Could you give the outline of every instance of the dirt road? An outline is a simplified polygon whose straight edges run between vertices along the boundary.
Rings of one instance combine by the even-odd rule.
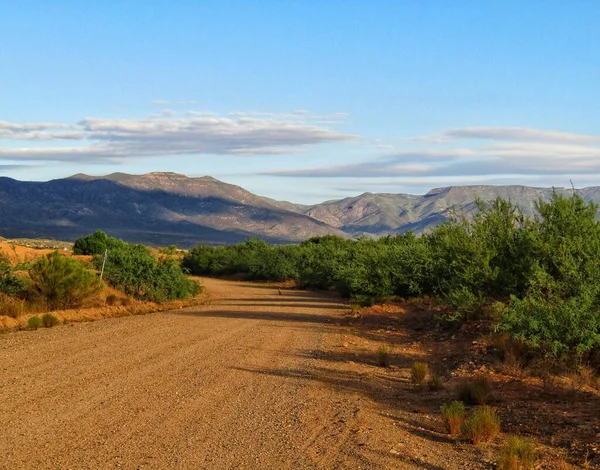
[[[376,367],[357,363],[344,355],[344,326],[339,324],[348,308],[333,297],[265,285],[206,279],[205,284],[211,300],[205,306],[171,312],[68,325],[47,329],[0,334],[0,469],[91,469],[118,468],[191,469],[482,468],[461,460],[454,463],[454,445],[443,441],[436,447],[420,435],[403,431],[401,418],[392,414],[371,392],[374,384],[393,397],[394,382]]]

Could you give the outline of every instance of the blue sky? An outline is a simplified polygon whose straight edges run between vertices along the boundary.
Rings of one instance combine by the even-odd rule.
[[[308,203],[360,194],[365,191],[423,193],[434,187],[462,184],[524,184],[540,186],[600,185],[600,27],[600,1],[387,1],[317,0],[241,1],[75,1],[48,2],[0,0],[0,174],[22,180],[49,180],[81,172],[97,175],[118,171],[138,174],[156,171],[172,171],[194,176],[210,175],[266,196]]]

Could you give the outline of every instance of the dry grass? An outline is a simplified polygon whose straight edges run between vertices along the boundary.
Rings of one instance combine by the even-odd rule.
[[[465,415],[465,407],[463,403],[459,401],[453,401],[452,403],[443,405],[440,410],[443,424],[450,436],[457,437],[461,430]]]
[[[58,319],[59,323],[70,322],[75,322],[94,321],[107,318],[114,318],[132,315],[137,315],[169,310],[174,310],[186,307],[203,304],[207,302],[208,298],[206,294],[201,294],[196,297],[184,300],[177,300],[160,304],[149,302],[145,302],[129,299],[123,301],[121,305],[108,306],[104,306],[104,300],[101,301],[100,306],[66,310],[53,311],[52,314]],[[30,312],[15,319],[5,316],[0,316],[0,329],[25,329],[29,320],[34,312]],[[40,314],[43,310],[36,312]]]
[[[436,373],[431,373],[430,378],[428,382],[428,388],[433,391],[438,391],[444,389],[444,383],[441,377]]]
[[[377,358],[377,362],[379,366],[384,367],[388,367],[390,364],[390,350],[387,346],[383,345],[381,345],[378,349],[376,354]]]
[[[488,400],[492,390],[492,381],[488,376],[481,374],[477,374],[471,378],[463,379],[458,388],[458,398],[463,402],[474,405],[484,405]]]
[[[516,436],[511,436],[504,446],[500,450],[497,466],[498,470],[529,470],[533,468],[536,460],[536,454],[533,440]]]
[[[468,419],[463,422],[462,429],[463,436],[472,443],[476,445],[482,443],[490,442],[500,431],[500,422],[494,409],[488,406],[483,406],[476,409]]]
[[[0,315],[4,315],[10,318],[16,319],[21,316],[24,312],[24,302],[17,300],[8,300],[0,303]]]
[[[412,383],[420,386],[424,384],[427,377],[429,373],[429,367],[427,363],[417,361],[413,365],[411,369],[411,381]]]

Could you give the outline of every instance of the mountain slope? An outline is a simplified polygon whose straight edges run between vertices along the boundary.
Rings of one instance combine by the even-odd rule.
[[[243,240],[249,236],[260,237],[279,244],[300,241],[311,236],[333,234],[345,236],[343,232],[302,214],[281,209],[239,187],[220,182],[210,177],[192,178],[170,173],[153,173],[140,176],[117,174],[100,177],[82,175],[46,182],[21,182],[7,178],[0,178],[0,235],[10,237],[50,237],[71,240],[99,228],[113,235],[132,241],[162,245],[173,243],[183,246],[190,246],[200,242],[217,243],[229,243]]]
[[[214,243],[235,243],[252,235],[278,244],[298,242],[313,236],[333,235],[344,236],[378,236],[411,230],[420,233],[448,219],[453,212],[469,214],[476,210],[475,200],[491,201],[497,197],[509,198],[527,215],[534,215],[536,201],[541,198],[546,200],[551,197],[553,189],[521,186],[458,186],[433,189],[424,195],[364,193],[358,196],[309,206],[260,197],[238,186],[225,183],[210,177],[190,178],[176,173],[151,173],[142,175],[114,174],[97,177],[80,174],[47,182],[21,182],[0,176],[0,236],[10,237],[47,238],[71,240],[98,229],[129,241],[158,245],[176,244],[182,247],[189,247],[201,242]],[[600,186],[577,190],[585,200],[600,202]],[[572,191],[558,187],[557,192],[569,195]]]
[[[572,192],[563,188],[536,188],[524,186],[455,186],[433,189],[423,196],[403,194],[378,194],[366,193],[356,197],[322,203],[312,206],[307,209],[298,209],[303,213],[353,235],[367,234],[382,235],[412,230],[419,233],[448,219],[453,212],[469,214],[477,210],[475,202],[478,199],[488,202],[500,197],[510,200],[518,206],[524,214],[531,216],[535,213],[535,203],[540,199],[549,200],[553,191],[568,195]],[[577,191],[586,200],[600,202],[600,188],[591,186]]]

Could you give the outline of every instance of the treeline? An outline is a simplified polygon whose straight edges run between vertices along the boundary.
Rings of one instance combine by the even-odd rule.
[[[597,206],[576,195],[568,198],[555,193],[549,202],[538,200],[536,218],[527,218],[509,201],[498,199],[486,206],[479,202],[479,212],[472,218],[458,216],[419,238],[410,233],[376,239],[349,240],[331,236],[311,239],[297,246],[271,246],[264,242],[252,239],[234,246],[197,246],[184,257],[181,265],[193,274],[219,276],[242,273],[249,279],[280,281],[294,279],[299,287],[335,290],[342,296],[360,302],[375,302],[383,298],[432,296],[451,307],[457,320],[489,316],[497,320],[498,328],[552,355],[588,353],[600,345],[600,225],[596,219]]]

